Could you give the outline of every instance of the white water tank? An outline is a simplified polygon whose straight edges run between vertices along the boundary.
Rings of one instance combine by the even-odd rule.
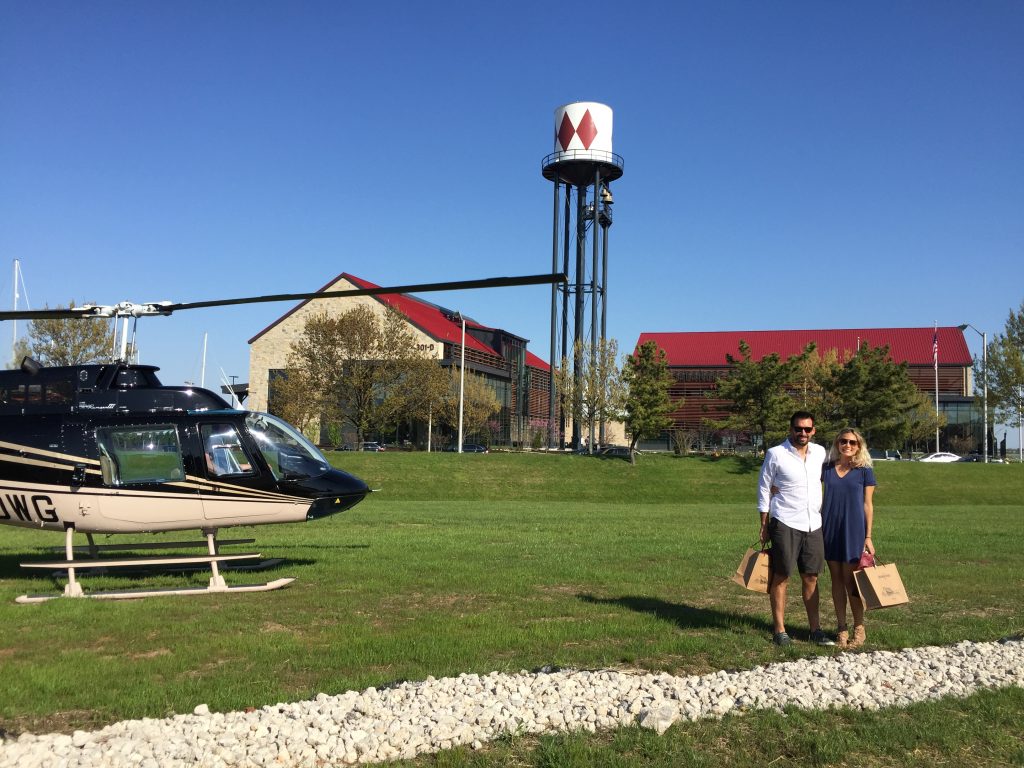
[[[609,106],[595,102],[575,102],[558,107],[554,113],[554,152],[543,159],[542,168],[545,177],[552,180],[556,178],[575,184],[584,184],[593,180],[595,172],[600,172],[601,178],[608,181],[619,178],[622,174],[622,158],[613,152],[613,112]]]
[[[554,151],[556,155],[569,153],[574,159],[585,159],[606,160],[612,152],[613,118],[612,109],[606,105],[595,102],[577,102],[558,107],[555,111],[555,140]]]

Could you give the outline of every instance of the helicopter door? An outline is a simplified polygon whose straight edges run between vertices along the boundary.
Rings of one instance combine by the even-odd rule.
[[[99,500],[103,518],[129,523],[132,530],[152,531],[179,528],[181,523],[201,519],[202,511],[201,502],[193,484],[186,483],[182,453],[177,427],[172,424],[103,427],[95,430],[103,485],[108,489]]]
[[[206,476],[212,482],[200,490],[205,518],[223,524],[244,524],[248,522],[263,522],[262,518],[275,515],[275,502],[256,490],[267,483],[263,478],[235,424],[224,422],[211,422],[199,424],[199,436],[202,442]]]

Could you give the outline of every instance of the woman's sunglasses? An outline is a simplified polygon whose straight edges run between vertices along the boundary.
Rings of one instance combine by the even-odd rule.
[[[842,446],[844,445],[857,446],[859,445],[859,441],[855,439],[846,439],[842,438],[838,440],[838,444]]]

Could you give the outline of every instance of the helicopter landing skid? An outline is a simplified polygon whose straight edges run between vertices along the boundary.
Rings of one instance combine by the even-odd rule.
[[[194,556],[148,557],[134,557],[119,559],[93,560],[75,560],[72,540],[74,529],[69,527],[66,531],[65,544],[66,560],[31,563],[21,563],[22,567],[60,569],[67,571],[68,581],[62,595],[21,595],[14,601],[21,604],[42,602],[61,597],[87,597],[97,599],[130,599],[154,596],[204,594],[213,593],[271,591],[290,584],[294,578],[283,578],[260,584],[227,585],[219,570],[218,563],[245,560],[258,560],[263,556],[259,553],[233,554],[229,555],[219,554],[214,531],[205,531],[210,554]],[[205,587],[196,587],[120,590],[86,593],[77,579],[76,569],[136,568],[144,566],[195,566],[208,565],[212,573],[209,585]]]
[[[282,578],[267,583],[226,586],[219,588],[211,587],[179,588],[123,590],[117,590],[89,593],[82,592],[78,597],[97,599],[131,599],[160,596],[175,595],[192,595],[216,593],[252,592],[276,590],[292,582],[294,578]],[[38,603],[61,598],[70,595],[44,594],[27,594],[17,597],[15,601],[20,604]]]

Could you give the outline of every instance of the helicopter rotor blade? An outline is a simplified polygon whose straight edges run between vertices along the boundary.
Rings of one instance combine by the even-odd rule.
[[[470,289],[564,283],[568,278],[562,273],[546,273],[536,275],[488,278],[484,279],[366,288],[270,295],[259,297],[253,297],[172,304],[167,307],[167,311],[242,304],[360,296],[448,291]]]
[[[155,316],[153,315],[171,315],[174,311],[234,305],[359,296],[465,290],[472,289],[566,283],[568,279],[564,273],[544,273],[533,275],[393,286],[269,295],[262,296],[180,303],[166,301],[140,304],[124,302],[112,306],[96,305],[86,305],[79,307],[34,310],[0,311],[0,320],[23,319],[64,319]]]
[[[81,319],[111,317],[114,315],[107,310],[112,310],[112,307],[108,307],[92,305],[85,305],[71,308],[49,308],[37,310],[0,311],[0,320],[9,320],[66,319]]]

